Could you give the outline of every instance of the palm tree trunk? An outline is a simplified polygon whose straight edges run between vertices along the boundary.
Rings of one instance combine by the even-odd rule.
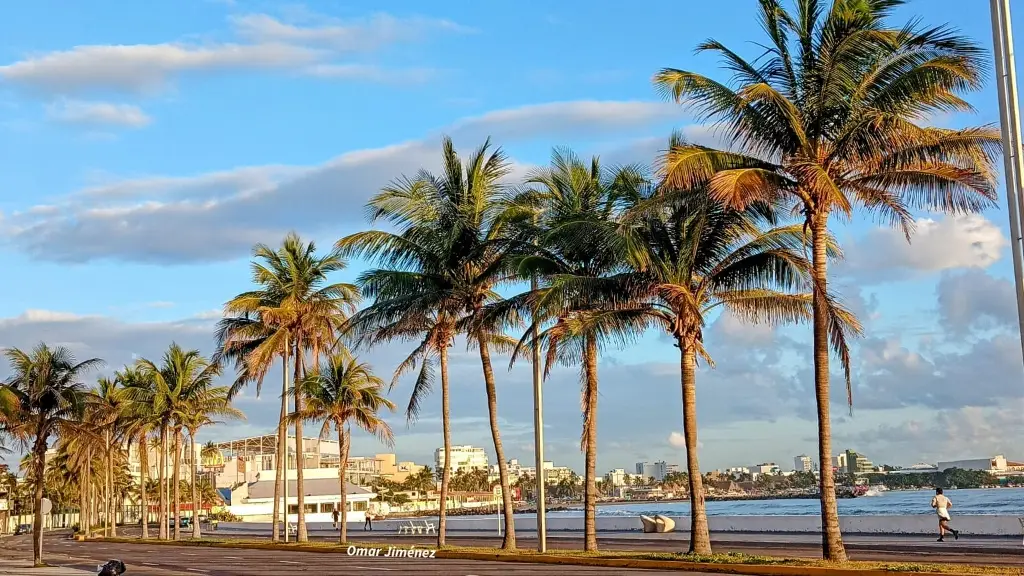
[[[296,475],[297,517],[297,542],[308,542],[308,535],[305,522],[304,497],[304,448],[302,419],[296,419],[295,423],[297,471]],[[295,412],[299,413],[303,408],[303,395],[300,384],[303,374],[303,357],[297,344],[294,354],[294,374],[293,383]]]
[[[43,521],[42,504],[44,483],[45,461],[45,454],[47,446],[46,434],[40,434],[43,427],[43,415],[39,420],[33,453],[35,473],[33,531],[33,562],[36,567],[42,565]]]
[[[597,346],[596,337],[587,335],[585,346],[585,369],[586,375],[585,382],[584,407],[585,423],[584,434],[585,456],[584,509],[585,518],[584,522],[585,534],[584,551],[597,551],[596,524],[596,479],[597,435],[597,392],[598,388],[597,369]]]
[[[502,549],[511,550],[516,549],[516,537],[514,523],[514,512],[508,471],[499,431],[495,383],[492,365],[486,339],[481,336],[477,340],[483,370],[486,392],[490,425],[499,471],[499,478],[503,501],[505,530],[502,545]]]
[[[694,343],[688,342],[683,338],[677,340],[681,355],[681,373],[684,439],[686,446],[686,460],[689,484],[691,511],[691,520],[689,553],[707,555],[712,553],[705,507],[705,497],[698,457],[698,432],[696,410],[696,351]]]
[[[339,477],[340,498],[339,509],[340,534],[339,541],[340,544],[345,544],[347,540],[347,490],[345,478],[347,468],[348,452],[348,437],[345,433],[342,422],[336,422],[338,433],[340,452]]]
[[[167,465],[167,423],[161,423],[161,436],[159,462],[159,487],[160,491],[159,500],[158,521],[159,525],[158,529],[159,539],[164,540],[168,539],[168,502],[166,485],[167,479],[166,469]]]
[[[140,462],[140,497],[142,521],[141,527],[143,539],[149,539],[148,522],[148,496],[146,488],[146,476],[148,464],[148,446],[146,440],[146,434],[142,433],[139,440]]]
[[[448,368],[448,351],[446,341],[439,350],[442,394],[442,422],[444,459],[445,465],[441,473],[441,483],[439,505],[439,515],[437,539],[437,547],[445,546],[447,499],[451,473],[450,458],[451,454],[449,389]]]
[[[200,503],[199,496],[199,492],[197,488],[197,467],[195,445],[195,430],[190,430],[189,435],[191,464],[190,468],[191,478],[192,523],[192,539],[201,539],[201,532],[199,520]]]
[[[174,540],[180,540],[180,520],[181,516],[180,487],[180,468],[181,446],[181,431],[180,427],[176,427],[174,431],[174,447],[173,470],[173,494],[174,516],[174,527],[173,534]]]
[[[277,543],[280,539],[280,528],[279,524],[282,504],[281,499],[284,486],[284,478],[287,467],[287,446],[286,437],[287,429],[286,425],[288,392],[288,348],[286,340],[282,363],[282,386],[281,405],[278,429],[278,442],[276,470],[272,519],[273,524],[272,531],[272,541]],[[283,503],[285,523],[287,525],[287,503]]]
[[[823,559],[838,562],[847,560],[840,530],[834,480],[831,464],[831,442],[828,321],[827,300],[827,257],[826,253],[827,231],[827,213],[813,215],[812,230],[812,243],[814,273],[813,316],[814,376],[818,421],[821,511]]]
[[[88,467],[87,460],[80,465],[79,475],[79,530],[81,534],[88,536],[88,500],[87,496],[88,478]]]

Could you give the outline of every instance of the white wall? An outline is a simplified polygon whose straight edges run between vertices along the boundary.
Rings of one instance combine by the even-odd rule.
[[[743,517],[713,516],[708,518],[710,531],[718,533],[820,534],[820,518],[813,516]],[[916,515],[912,516],[864,516],[839,518],[844,535],[933,535],[938,530],[935,515]],[[1012,516],[958,516],[952,524],[966,535],[1019,537],[1021,528],[1018,519]],[[448,517],[448,529],[453,532],[496,532],[497,516]],[[604,532],[628,532],[641,530],[641,524],[638,517],[598,517],[597,530]],[[582,531],[583,518],[553,518],[547,519],[549,532]],[[248,531],[269,530],[269,524],[253,523],[223,523],[222,529]],[[407,519],[390,519],[374,522],[374,530],[396,531],[401,524],[408,523]],[[515,522],[517,532],[535,532],[535,517],[518,517]],[[689,524],[689,517],[674,517],[677,532],[687,532]],[[436,517],[413,518],[418,524],[424,520],[436,523]],[[350,523],[356,518],[350,515]]]

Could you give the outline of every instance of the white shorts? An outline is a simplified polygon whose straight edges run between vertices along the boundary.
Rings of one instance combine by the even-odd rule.
[[[938,510],[937,512],[937,516],[941,519],[947,520],[951,520],[949,513],[945,510]]]

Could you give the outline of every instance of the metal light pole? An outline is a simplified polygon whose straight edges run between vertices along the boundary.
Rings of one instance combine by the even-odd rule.
[[[540,348],[538,339],[539,329],[535,314],[533,319],[533,344],[532,348],[534,404],[536,496],[537,505],[536,512],[537,516],[536,523],[538,547],[538,551],[542,553],[546,552],[546,507],[545,484],[543,464],[544,458],[543,431],[543,406],[541,360]],[[531,291],[536,292],[538,285],[536,275],[531,278]]]
[[[1009,0],[990,0],[996,75],[1002,134],[1006,197],[1009,216],[1011,247],[1017,300],[1019,328],[1022,341],[1022,356],[1024,356],[1024,282],[1024,264],[1022,260],[1022,234],[1020,217],[1024,210],[1022,194],[1022,178],[1024,174],[1024,155],[1022,151],[1019,113]]]

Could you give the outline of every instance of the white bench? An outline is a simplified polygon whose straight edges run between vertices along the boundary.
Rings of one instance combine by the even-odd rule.
[[[432,533],[436,534],[436,527],[434,523],[424,520],[422,529],[424,534],[428,534]]]
[[[398,530],[398,534],[416,534],[421,533],[424,527],[416,524],[411,520],[408,520],[406,524],[400,524]]]

